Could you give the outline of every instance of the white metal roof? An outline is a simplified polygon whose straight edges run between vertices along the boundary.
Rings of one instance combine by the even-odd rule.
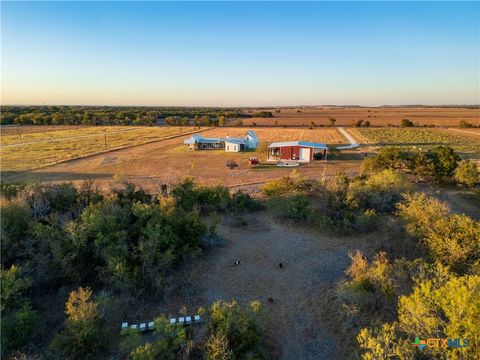
[[[328,149],[328,147],[326,144],[320,143],[301,141],[290,141],[288,142],[275,142],[269,145],[268,148],[275,148],[293,146],[299,146],[315,148]]]

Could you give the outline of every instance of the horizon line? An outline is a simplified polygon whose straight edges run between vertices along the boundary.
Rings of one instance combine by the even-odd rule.
[[[442,104],[391,104],[371,105],[349,104],[302,104],[280,105],[244,105],[240,106],[230,105],[225,106],[217,105],[150,105],[128,104],[119,105],[105,104],[100,105],[88,104],[0,104],[1,107],[13,106],[22,107],[35,107],[33,106],[42,107],[60,106],[75,107],[123,107],[168,108],[292,108],[305,107],[309,108],[318,107],[363,107],[368,108],[391,107],[469,107],[480,107],[480,103],[474,104],[463,104],[446,103]]]

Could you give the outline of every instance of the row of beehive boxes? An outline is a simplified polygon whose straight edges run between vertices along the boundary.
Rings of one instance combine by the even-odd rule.
[[[127,322],[122,323],[121,330],[123,331],[130,330],[143,332],[148,331],[153,331],[155,327],[155,323],[153,321],[146,323],[148,322],[137,324],[130,324]],[[169,320],[170,324],[175,325],[187,325],[195,323],[199,323],[203,321],[202,320],[200,315],[196,315],[192,316],[188,316],[176,318],[170,318]]]

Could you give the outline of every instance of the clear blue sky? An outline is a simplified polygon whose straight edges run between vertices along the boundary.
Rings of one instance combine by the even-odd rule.
[[[311,104],[471,104],[480,102],[480,66],[479,21],[480,7],[478,2],[262,2],[1,2],[1,50],[2,104],[64,104],[249,106]]]

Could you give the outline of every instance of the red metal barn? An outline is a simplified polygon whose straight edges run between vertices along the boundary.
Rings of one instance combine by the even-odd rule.
[[[268,146],[268,161],[280,161],[284,160],[287,161],[310,162],[316,160],[326,160],[328,148],[326,144],[301,141],[291,141],[289,142],[276,142]]]

